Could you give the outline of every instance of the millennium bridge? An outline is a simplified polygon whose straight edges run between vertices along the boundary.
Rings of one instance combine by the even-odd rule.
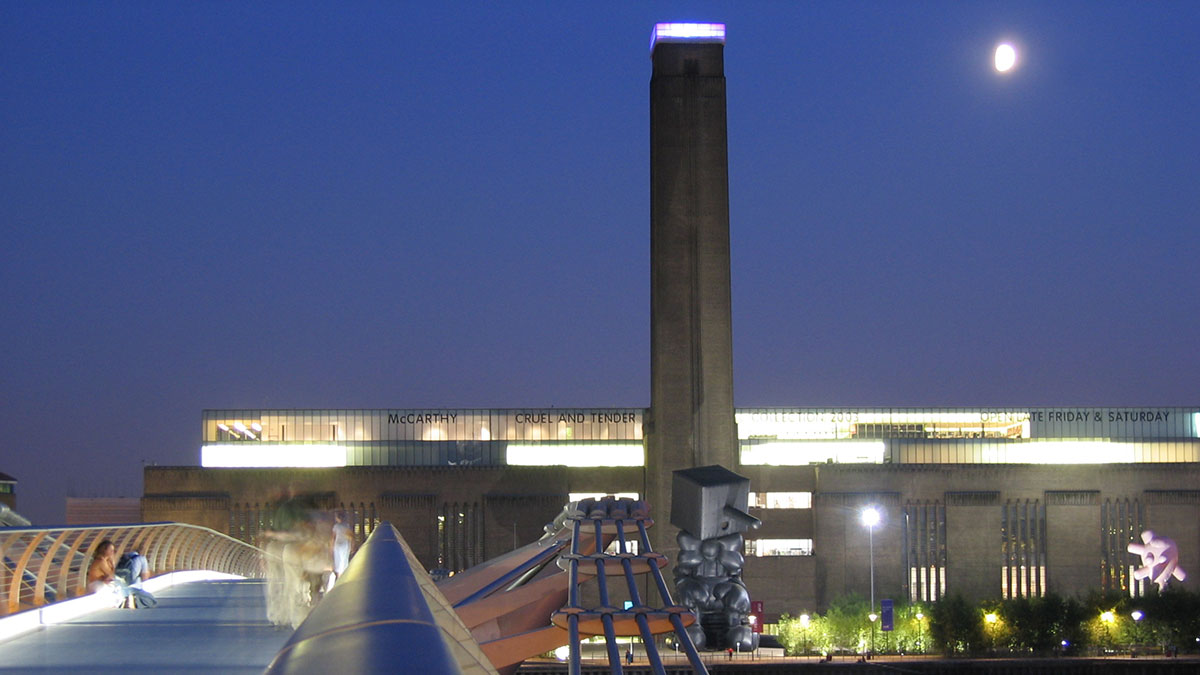
[[[605,640],[598,655],[606,672],[623,672],[620,638],[641,637],[638,672],[708,672],[685,629],[696,620],[689,610],[673,603],[661,570],[668,562],[651,548],[646,529],[653,524],[644,502],[611,498],[570,503],[538,540],[435,584],[394,527],[385,522],[374,529],[338,580],[294,630],[267,619],[272,566],[286,565],[277,551],[261,549],[210,529],[178,523],[56,528],[0,527],[0,672],[58,672],[92,667],[123,672],[324,673],[334,672],[513,673],[530,657],[568,647],[567,671],[584,672],[583,639],[597,635]],[[159,601],[156,607],[139,611],[113,607],[113,595],[87,592],[87,570],[94,551],[107,539],[120,551],[140,551],[155,574],[143,584]],[[674,632],[673,666],[658,653],[656,636]],[[639,590],[648,584],[667,602],[663,607],[650,606]],[[583,597],[599,599],[586,607]]]

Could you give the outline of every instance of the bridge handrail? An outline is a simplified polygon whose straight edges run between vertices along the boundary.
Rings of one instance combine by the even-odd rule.
[[[342,577],[311,612],[272,661],[267,674],[347,672],[366,673],[415,672],[436,674],[449,673],[496,673],[472,637],[393,526],[388,521],[380,524],[356,553]]]
[[[57,600],[85,595],[87,569],[95,549],[105,538],[113,541],[119,554],[135,549],[146,557],[153,575],[183,570],[202,569],[248,577],[262,577],[262,550],[206,527],[174,522],[156,522],[135,524],[50,527],[0,527],[0,616],[38,607]]]

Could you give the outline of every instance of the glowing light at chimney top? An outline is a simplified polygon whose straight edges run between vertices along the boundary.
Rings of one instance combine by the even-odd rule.
[[[725,43],[725,24],[721,23],[657,23],[652,34],[651,49],[660,42],[710,42]]]

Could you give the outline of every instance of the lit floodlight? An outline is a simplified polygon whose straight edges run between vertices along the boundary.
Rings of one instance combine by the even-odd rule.
[[[799,620],[802,627],[807,628],[810,624],[810,616],[807,614],[802,614],[799,616]]]
[[[1100,617],[1101,621],[1107,624],[1111,624],[1115,622],[1115,615],[1113,611],[1106,611],[1101,613]]]
[[[987,613],[984,617],[985,622],[989,624],[995,624],[998,620],[998,615],[995,613]]]
[[[1140,621],[1144,617],[1144,613],[1139,610],[1134,610],[1131,614],[1131,618],[1135,621]]]
[[[725,43],[725,24],[721,23],[657,23],[652,33],[651,50],[660,42],[700,42]]]
[[[994,64],[997,71],[1003,73],[1011,71],[1016,66],[1017,60],[1017,53],[1015,49],[1011,44],[1004,43],[997,46],[994,55]]]
[[[878,510],[874,507],[868,507],[861,512],[861,520],[863,525],[869,528],[872,528],[880,522],[881,516]]]

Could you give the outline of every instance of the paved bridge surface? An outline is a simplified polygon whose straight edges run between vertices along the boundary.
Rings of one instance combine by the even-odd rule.
[[[262,673],[293,631],[275,627],[266,620],[264,579],[181,583],[156,594],[160,604],[148,610],[104,609],[0,643],[0,674],[77,672],[86,669],[94,672],[133,673]]]

